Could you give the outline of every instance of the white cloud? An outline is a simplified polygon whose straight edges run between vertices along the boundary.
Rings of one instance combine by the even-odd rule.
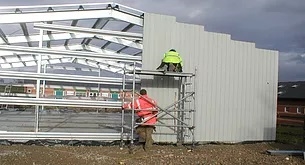
[[[195,10],[191,12],[190,12],[188,16],[191,18],[194,18],[200,15],[201,13],[202,15],[202,10],[198,9],[196,10]]]

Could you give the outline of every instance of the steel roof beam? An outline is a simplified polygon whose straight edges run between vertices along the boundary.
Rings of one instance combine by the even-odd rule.
[[[136,25],[129,23],[131,24],[128,24],[125,28],[120,31],[125,32],[129,30]]]
[[[120,31],[125,32],[127,31],[134,26],[134,24],[130,24],[128,25]],[[109,41],[107,42],[100,48],[104,49],[112,43]]]
[[[70,63],[72,62],[85,65],[89,67],[95,67],[93,68],[85,68],[75,67],[55,66],[48,66],[48,68],[56,69],[69,70],[73,71],[77,70],[84,71],[96,72],[100,71],[97,68],[115,73],[118,73],[123,74],[123,70],[119,64],[115,63],[105,62],[100,62],[92,60],[83,59],[61,58],[48,59],[47,56],[43,56],[42,63],[42,64],[46,64],[53,65],[51,64]],[[0,68],[8,69],[13,68],[23,67],[30,66],[35,66],[37,65],[37,61],[38,60],[35,59],[31,60],[27,60],[16,62],[12,62],[0,63]],[[126,65],[126,70],[130,72],[131,68],[130,66],[128,70]],[[139,69],[141,68],[137,68],[135,69]]]
[[[116,10],[110,9],[102,9],[96,10],[92,9],[94,10],[87,10],[67,11],[63,12],[63,11],[42,12],[22,13],[4,14],[0,14],[0,24],[9,23],[20,23],[35,22],[54,21],[69,20],[73,20],[101,18],[113,18],[124,21],[141,26],[143,26],[143,18],[139,17]]]
[[[28,39],[29,35],[29,34],[26,23],[20,23],[20,25],[22,29],[24,35],[27,40],[27,43],[29,47],[32,47],[32,45]]]
[[[21,61],[2,63],[0,64],[0,68],[7,68],[5,69],[14,68],[21,67],[32,66],[36,66],[38,61],[39,60],[33,59],[35,60]],[[54,64],[63,63],[67,63],[72,61],[71,58],[55,58],[53,59],[44,59],[42,60],[42,64]]]
[[[139,49],[143,49],[143,44],[141,44],[137,42],[132,41],[124,39],[112,37],[106,36],[97,36],[96,35],[97,39],[102,39],[108,41],[109,41],[109,45],[111,42],[115,43],[120,44],[125,46],[134,48]],[[103,49],[107,47],[105,46],[104,48],[102,45]]]
[[[89,66],[96,68],[100,68],[106,70],[116,73],[120,73],[123,74],[123,69],[125,65],[121,63],[117,63],[110,61],[99,61],[91,59],[85,59],[77,58],[75,61],[75,63],[77,63]],[[129,71],[133,70],[133,67],[126,65],[126,70]],[[142,68],[136,67],[136,68],[137,70]]]
[[[115,37],[128,39],[135,40],[141,40],[143,39],[143,35],[138,33],[133,33],[116,31],[104,30],[87,28],[79,27],[67,26],[50,24],[38,23],[34,23],[34,29],[39,29],[53,31],[65,32],[72,33],[83,33],[96,35],[109,36]]]
[[[91,45],[87,46],[84,46],[84,49],[92,51],[99,53],[111,53],[109,54],[114,53],[116,52],[112,51],[103,49],[101,49],[95,46],[89,46]],[[138,61],[136,62],[141,64],[141,61]],[[133,56],[131,55],[126,55],[129,56]],[[120,64],[123,65],[125,64]]]
[[[54,34],[47,35],[43,35],[43,41],[63,40],[68,39],[88,38],[92,38],[95,37],[95,35],[89,34],[81,34],[61,33],[52,33]],[[96,36],[96,38],[99,39],[101,39],[113,42],[119,44],[131,47],[138,49],[143,49],[143,45],[141,43],[135,42],[128,40],[114,37],[106,36]],[[34,42],[38,42],[40,39],[40,35],[31,35],[27,37],[23,36],[20,36],[6,37],[9,43],[13,44],[14,43]],[[0,40],[0,44],[5,44],[5,42]]]
[[[103,64],[93,60],[83,59],[81,59],[77,58],[75,62],[76,63],[85,65],[93,67],[98,68],[105,70],[111,70],[111,72],[115,73],[119,73],[117,72],[121,69],[111,67],[108,65]]]
[[[73,20],[71,24],[71,26],[76,26],[78,22],[78,20]],[[67,38],[64,44],[64,46],[67,46],[69,42],[69,38],[68,40]]]
[[[0,29],[0,36],[4,43],[8,45],[10,45],[10,44],[5,34],[1,28]]]
[[[128,46],[125,46],[120,49],[116,51],[116,53],[120,53],[124,50],[128,48]]]
[[[0,51],[6,51],[18,53],[31,54],[35,54],[39,55],[39,54],[43,55],[60,56],[76,57],[83,58],[93,58],[109,60],[120,61],[124,61],[128,62],[132,61],[132,62],[136,61],[141,62],[141,57],[138,57],[126,55],[122,55],[115,53],[110,54],[108,53],[100,53],[84,52],[65,50],[57,50],[45,48],[36,48],[32,47],[30,48],[28,47],[16,46],[0,45]]]
[[[92,27],[92,29],[103,29],[109,21],[108,19],[106,20],[107,19],[102,19],[101,18],[97,19],[97,20]],[[85,39],[80,43],[83,44],[88,45],[92,40],[91,38],[87,38],[89,39]]]
[[[19,58],[16,57],[16,54],[12,53],[12,55],[6,55],[11,52],[5,52],[6,54],[5,56],[0,56],[3,58],[1,59],[0,60],[0,64],[2,63],[1,67],[3,68],[22,67],[21,63],[24,63],[26,67],[27,66],[33,66],[37,65],[37,60],[35,56],[24,54],[18,54]],[[122,73],[124,72],[118,72],[118,71],[117,67],[121,69],[120,71],[124,71],[122,69],[123,69],[125,65],[123,63],[119,63],[114,61],[102,60],[101,60],[93,58],[90,60],[94,60],[97,63],[99,63],[99,65],[90,65],[97,68],[101,68],[112,72]],[[61,50],[78,50],[83,49],[88,50],[99,53],[113,53],[112,51],[106,50],[102,50],[96,47],[92,46],[87,46],[76,45],[72,46],[61,46],[55,47],[52,49]],[[60,63],[59,59],[66,59],[61,56],[52,56],[52,58],[48,56],[42,56],[42,63],[45,64],[51,64]],[[131,70],[134,68],[126,64],[126,70]],[[61,61],[64,62],[71,62],[72,60],[70,61]],[[85,63],[81,63],[86,65],[88,65]],[[136,69],[141,69],[137,67]],[[68,58],[67,59],[72,59],[70,58],[72,57]]]
[[[122,85],[123,80],[121,79],[123,78],[100,77],[94,76],[74,75],[61,74],[43,73],[26,72],[10,71],[0,71],[0,77],[5,78],[21,79],[34,80],[45,80],[50,81],[65,82],[84,83],[96,84],[115,85]],[[132,79],[128,79],[127,78],[126,83],[132,83]]]
[[[140,51],[134,54],[133,55],[133,56],[137,56],[143,53],[141,52],[143,51]]]
[[[85,107],[104,108],[120,108],[122,105],[122,103],[118,101],[119,102],[111,101],[105,101],[99,100],[95,101],[87,100],[76,100],[56,99],[36,98],[32,98],[12,97],[1,97],[0,102],[2,104],[6,104],[17,105],[15,104],[22,105],[35,105],[54,106],[59,106],[78,107]]]

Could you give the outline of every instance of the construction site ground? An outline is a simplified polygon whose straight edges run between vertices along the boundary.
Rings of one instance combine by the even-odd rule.
[[[141,164],[201,164],[248,164],[246,165],[255,164],[289,165],[305,164],[305,160],[303,160],[303,156],[287,156],[283,155],[279,156],[273,156],[266,153],[266,150],[297,150],[304,149],[302,145],[292,145],[276,143],[255,143],[253,144],[212,144],[198,145],[192,150],[187,146],[163,145],[154,145],[152,149],[148,151],[144,151],[140,145],[134,146],[134,153],[130,154],[126,145],[121,151],[119,145],[94,145],[66,145],[68,144],[44,145],[5,144],[0,145],[0,164],[3,165],[82,165],[101,164],[105,165],[122,164],[130,164],[134,165]]]

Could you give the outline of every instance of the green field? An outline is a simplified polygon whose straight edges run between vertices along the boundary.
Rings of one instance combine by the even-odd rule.
[[[286,143],[296,144],[300,144],[304,143],[304,139],[305,131],[304,132],[303,127],[285,126],[277,126],[276,138],[277,142]]]

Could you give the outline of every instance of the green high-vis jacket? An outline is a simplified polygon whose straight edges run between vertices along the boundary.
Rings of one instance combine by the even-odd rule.
[[[183,63],[182,65],[182,59],[179,53],[174,51],[168,51],[168,52],[164,54],[164,58],[163,58],[162,62],[169,63],[180,63],[182,67]]]

